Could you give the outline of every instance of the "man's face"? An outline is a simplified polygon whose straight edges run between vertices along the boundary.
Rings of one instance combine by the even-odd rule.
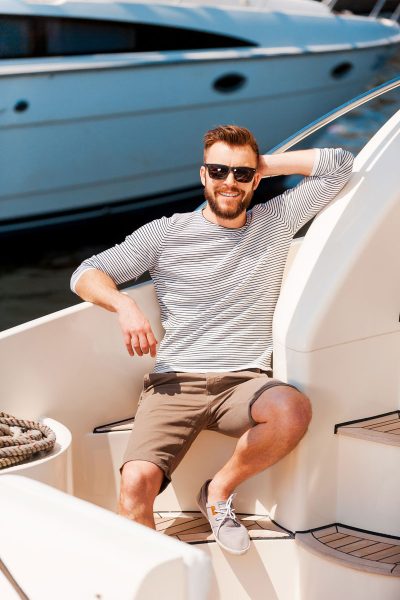
[[[254,192],[260,180],[260,175],[256,173],[253,180],[248,183],[244,183],[236,181],[232,172],[229,173],[226,179],[222,180],[212,179],[204,166],[202,166],[200,172],[201,181],[204,187],[204,195],[212,212],[218,217],[233,220],[246,211],[251,202]],[[219,164],[235,167],[246,167],[257,168],[257,156],[250,146],[237,146],[233,147],[229,146],[223,142],[216,142],[206,151],[204,163]]]

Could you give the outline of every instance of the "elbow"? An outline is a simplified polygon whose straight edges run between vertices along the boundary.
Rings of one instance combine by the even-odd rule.
[[[84,281],[82,280],[87,278],[83,276],[90,270],[98,270],[94,267],[86,266],[83,264],[75,270],[71,277],[70,283],[70,287],[71,291],[80,297],[84,299],[83,297],[84,293],[83,287]]]

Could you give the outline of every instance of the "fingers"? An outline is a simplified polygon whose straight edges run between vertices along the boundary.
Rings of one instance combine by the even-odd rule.
[[[133,334],[131,337],[131,344],[134,350],[138,356],[142,356],[143,354],[140,344],[139,337],[137,334]]]
[[[150,330],[147,335],[147,339],[149,343],[151,357],[155,357],[156,355],[156,349],[157,341],[151,329]]]
[[[134,356],[136,352],[137,356],[142,356],[150,352],[150,356],[154,358],[156,355],[156,349],[157,341],[150,327],[148,331],[128,332],[124,337],[125,345],[130,356]]]
[[[131,337],[132,336],[128,333],[124,335],[124,342],[128,352],[130,356],[134,356],[134,352],[132,348]]]

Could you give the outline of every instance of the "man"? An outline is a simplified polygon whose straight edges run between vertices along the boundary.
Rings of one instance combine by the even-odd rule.
[[[231,125],[218,127],[205,134],[204,161],[200,174],[207,202],[202,211],[178,214],[148,223],[126,238],[124,242],[83,262],[72,277],[72,289],[83,298],[117,313],[127,350],[131,356],[147,354],[157,358],[153,373],[146,375],[133,429],[121,470],[120,513],[154,529],[153,504],[156,497],[169,483],[171,475],[200,431],[210,429],[239,438],[232,458],[201,489],[198,496],[199,507],[210,522],[218,543],[230,553],[241,554],[248,550],[250,542],[246,528],[237,519],[232,504],[234,489],[242,482],[286,456],[298,443],[306,431],[312,415],[309,399],[294,387],[272,378],[272,317],[279,293],[286,256],[294,233],[334,197],[351,176],[352,155],[340,149],[314,149],[260,156],[255,138],[247,129]],[[129,296],[118,291],[116,286],[148,271],[154,279],[165,335],[159,346],[145,314]],[[246,211],[261,177],[300,174],[306,176],[296,187],[267,202]]]

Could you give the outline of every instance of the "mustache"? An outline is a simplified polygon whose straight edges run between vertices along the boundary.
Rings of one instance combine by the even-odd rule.
[[[231,187],[222,185],[224,186],[217,187],[215,190],[216,192],[229,193],[235,193],[242,194],[242,190],[239,189],[239,188],[232,186]]]

